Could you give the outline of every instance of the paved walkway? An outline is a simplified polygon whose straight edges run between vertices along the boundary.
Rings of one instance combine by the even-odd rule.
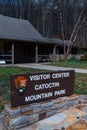
[[[76,73],[82,73],[87,74],[87,69],[83,69],[73,68],[67,68],[55,66],[51,66],[47,65],[43,64],[45,65],[41,64],[30,63],[28,64],[17,64],[16,66],[30,68],[35,68],[40,69],[51,70],[55,71],[60,70],[75,70]]]

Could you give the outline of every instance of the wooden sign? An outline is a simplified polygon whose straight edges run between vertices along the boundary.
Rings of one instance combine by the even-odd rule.
[[[66,96],[70,95],[74,93],[74,71],[72,70],[68,70],[64,71],[59,71],[44,73],[39,73],[27,74],[15,75],[11,76],[11,106],[14,107],[15,107],[28,104],[34,103],[42,101],[45,101],[51,99],[57,98],[62,96]]]

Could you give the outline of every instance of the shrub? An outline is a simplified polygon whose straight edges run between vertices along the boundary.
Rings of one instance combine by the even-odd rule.
[[[0,104],[0,112],[2,112],[4,108],[4,104]]]
[[[87,60],[87,53],[86,51],[82,57],[81,55],[81,60]]]

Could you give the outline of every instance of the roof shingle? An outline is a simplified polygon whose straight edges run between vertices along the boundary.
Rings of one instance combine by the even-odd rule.
[[[32,40],[30,41],[37,39],[35,40],[43,39],[43,38],[40,34],[32,25],[28,20],[18,19],[2,15],[0,15],[0,39],[6,39],[21,40],[28,41]]]

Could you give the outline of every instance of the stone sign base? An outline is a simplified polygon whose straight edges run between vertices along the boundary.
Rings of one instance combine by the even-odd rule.
[[[53,115],[62,111],[66,110],[71,107],[75,106],[81,103],[85,103],[86,102],[87,104],[87,99],[86,95],[84,99],[84,95],[76,96],[78,95],[72,95],[68,97],[62,97],[52,100],[42,102],[38,103],[30,104],[31,105],[26,105],[14,108],[11,108],[10,105],[5,105],[5,111],[4,109],[5,115],[5,120],[4,120],[6,125],[6,129],[10,130],[14,130],[19,129],[32,124],[40,120],[44,119]]]

